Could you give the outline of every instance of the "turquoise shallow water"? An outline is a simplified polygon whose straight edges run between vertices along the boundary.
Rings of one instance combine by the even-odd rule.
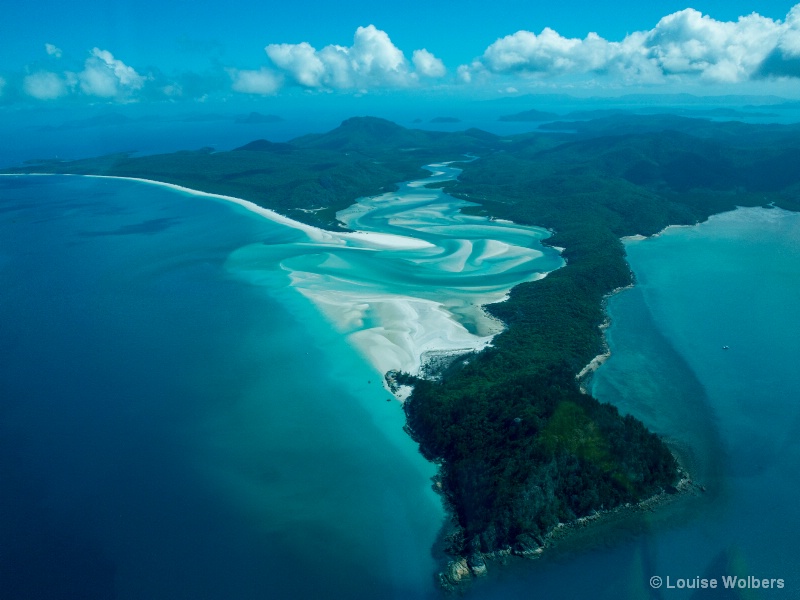
[[[426,352],[467,351],[484,347],[503,327],[480,308],[485,304],[502,300],[515,284],[540,278],[564,264],[557,250],[540,243],[551,234],[545,229],[462,214],[461,209],[473,204],[450,197],[437,189],[428,189],[424,185],[454,179],[461,170],[445,164],[428,165],[431,176],[422,180],[402,183],[397,191],[360,199],[350,207],[337,213],[337,219],[354,232],[330,232],[305,228],[292,238],[246,245],[232,254],[228,262],[229,269],[252,283],[274,287],[290,280],[292,293],[286,303],[294,307],[298,290],[324,313],[334,328],[381,373],[396,369],[417,374]]]
[[[700,576],[711,574],[786,578],[786,597],[800,597],[800,572],[792,551],[794,532],[800,531],[800,513],[795,509],[800,486],[796,473],[800,472],[800,370],[797,359],[800,345],[800,215],[777,210],[741,209],[711,218],[706,224],[690,228],[671,228],[656,239],[628,243],[627,250],[638,281],[638,294],[611,305],[611,315],[621,323],[612,334],[612,349],[626,342],[625,303],[647,308],[665,342],[678,351],[701,388],[704,395],[644,393],[638,386],[631,386],[626,396],[635,403],[637,395],[653,408],[647,423],[694,453],[691,466],[698,480],[705,483],[714,505],[700,513],[682,540],[687,550],[658,566],[673,578],[695,570]],[[622,357],[615,366],[613,355],[606,374],[596,380],[595,393],[612,401],[616,394],[605,385],[616,383],[632,370],[646,380],[650,373],[671,372],[655,362],[636,366]],[[779,597],[780,591],[762,592],[765,597]],[[656,402],[664,409],[655,412]]]

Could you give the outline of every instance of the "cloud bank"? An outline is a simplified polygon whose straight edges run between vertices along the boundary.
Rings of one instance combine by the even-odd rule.
[[[569,75],[607,76],[621,83],[655,83],[689,79],[697,79],[713,83],[738,83],[767,76],[797,77],[800,54],[800,4],[791,9],[785,21],[775,20],[752,13],[733,22],[719,21],[690,8],[663,17],[653,29],[634,33],[617,42],[606,40],[595,33],[589,33],[584,39],[566,38],[548,27],[538,34],[527,31],[520,31],[496,40],[471,64],[458,67],[462,81],[470,81],[478,74],[530,76],[545,78]]]
[[[65,95],[69,92],[69,87],[66,79],[56,73],[44,71],[40,71],[27,76],[23,80],[23,88],[26,94],[38,100],[53,100],[61,97]]]
[[[486,86],[512,93],[534,82],[547,81],[554,87],[582,83],[599,86],[658,85],[703,83],[720,88],[753,81],[800,79],[800,3],[780,21],[752,13],[731,21],[720,21],[689,8],[662,17],[652,29],[635,32],[616,42],[590,32],[583,38],[567,38],[548,26],[538,33],[522,30],[499,38],[474,59],[451,70],[427,48],[413,50],[408,57],[385,32],[372,25],[357,28],[350,46],[331,44],[318,49],[308,43],[270,43],[263,48],[261,68],[243,69],[215,60],[210,72],[198,73],[188,71],[167,75],[152,66],[142,73],[104,49],[94,47],[82,61],[66,56],[56,44],[45,43],[47,62],[32,62],[17,73],[0,73],[0,97],[5,104],[21,100],[47,102],[65,99],[119,102],[150,100],[204,100],[210,97],[237,94],[272,96],[291,88],[313,91],[340,91],[360,94],[375,89],[416,89],[426,86],[450,86],[477,90]]]
[[[111,52],[94,47],[80,70],[57,72],[41,69],[24,75],[21,80],[21,89],[24,94],[36,100],[49,101],[72,95],[79,95],[110,100],[125,101],[133,98],[145,85],[149,78],[138,74],[134,68],[115,58]],[[46,54],[60,59],[63,51],[51,44],[45,44]]]
[[[297,86],[314,89],[367,89],[375,87],[409,87],[418,83],[420,75],[429,78],[442,77],[445,73],[443,62],[425,49],[414,51],[412,57],[413,69],[403,52],[392,43],[387,33],[371,25],[356,30],[352,46],[328,45],[319,51],[306,42],[295,44],[269,44],[264,50],[276,69],[284,74]]]
[[[140,75],[131,67],[116,58],[107,50],[101,50],[95,47],[91,52],[91,56],[86,60],[84,70],[77,75],[82,92],[88,95],[104,98],[113,98],[127,95],[131,92],[141,89],[144,85],[146,78]]]

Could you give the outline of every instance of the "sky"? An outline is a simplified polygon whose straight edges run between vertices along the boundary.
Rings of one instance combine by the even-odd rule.
[[[666,93],[686,91],[702,95],[741,93],[774,93],[800,99],[800,4],[778,1],[667,0],[657,3],[623,0],[535,2],[515,0],[382,3],[359,0],[346,2],[162,0],[40,0],[35,3],[12,0],[0,25],[0,106],[201,102],[240,97],[285,98],[300,94],[334,98],[385,95],[483,98],[545,92],[610,95],[632,92]]]

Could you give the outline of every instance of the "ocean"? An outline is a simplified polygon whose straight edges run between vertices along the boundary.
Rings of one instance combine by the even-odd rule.
[[[230,253],[244,244],[287,235],[286,228],[227,203],[206,200],[141,183],[66,177],[0,177],[0,340],[3,347],[0,374],[0,586],[2,598],[280,598],[339,597],[425,597],[433,593],[434,547],[444,515],[430,484],[435,468],[423,460],[402,428],[404,421],[399,402],[389,402],[376,374],[301,296],[291,311],[265,288],[251,285],[225,268]]]

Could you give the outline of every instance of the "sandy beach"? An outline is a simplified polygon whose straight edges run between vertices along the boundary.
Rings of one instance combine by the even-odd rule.
[[[441,303],[409,296],[386,294],[382,295],[360,294],[336,290],[335,283],[328,281],[327,290],[319,291],[320,278],[316,278],[314,289],[308,288],[309,278],[297,275],[292,277],[293,286],[315,303],[328,318],[381,374],[393,369],[418,374],[424,353],[435,351],[449,351],[468,352],[484,348],[502,328],[498,322],[492,334],[481,336],[470,334]],[[240,198],[200,191],[177,185],[147,179],[92,175],[87,177],[129,180],[168,188],[195,196],[230,202],[277,223],[303,231],[314,242],[325,245],[344,245],[371,250],[416,250],[435,247],[430,243],[421,239],[384,233],[359,231],[349,232],[331,232],[295,221],[276,212]],[[508,251],[507,245],[497,242],[489,251],[490,256]],[[364,329],[364,322],[367,314],[381,325]],[[486,298],[487,302],[502,300],[502,296],[497,298]]]
[[[392,369],[418,375],[423,365],[423,357],[426,353],[437,352],[466,353],[482,349],[491,343],[492,338],[502,330],[502,324],[495,320],[492,332],[485,335],[476,335],[469,332],[441,302],[397,294],[365,295],[344,291],[311,289],[300,284],[297,289],[316,304],[334,325],[369,361],[382,374]],[[369,322],[378,323],[373,326],[365,326]]]
[[[360,199],[341,213],[347,223],[356,215],[362,217],[377,209],[397,206],[406,235],[365,230],[333,232],[302,223],[241,198],[201,191],[174,184],[143,178],[96,175],[74,175],[102,179],[119,179],[159,186],[193,196],[232,203],[273,222],[302,232],[309,238],[306,247],[312,256],[330,256],[321,263],[328,269],[338,267],[337,273],[317,272],[304,266],[285,267],[291,286],[315,304],[337,330],[381,373],[400,371],[418,375],[424,370],[426,356],[454,355],[482,350],[505,326],[485,312],[483,306],[504,300],[513,285],[545,277],[546,272],[524,271],[525,264],[544,257],[542,250],[517,245],[501,239],[503,233],[518,237],[524,227],[498,224],[496,237],[479,237],[490,222],[460,221],[448,202],[461,202],[421,187],[427,180],[420,180],[418,193],[412,184],[403,196],[392,194]],[[352,263],[353,249],[378,254],[386,250],[400,256],[390,265],[442,279],[442,289],[421,289],[401,280],[380,283],[381,270],[368,274],[363,263]],[[518,279],[509,279],[509,285],[485,284],[480,277],[501,275],[520,270]],[[407,211],[404,207],[422,200],[431,202],[415,211]],[[426,233],[426,239],[414,237],[415,227]],[[257,256],[247,267],[259,269]],[[430,238],[443,240],[438,244]]]

